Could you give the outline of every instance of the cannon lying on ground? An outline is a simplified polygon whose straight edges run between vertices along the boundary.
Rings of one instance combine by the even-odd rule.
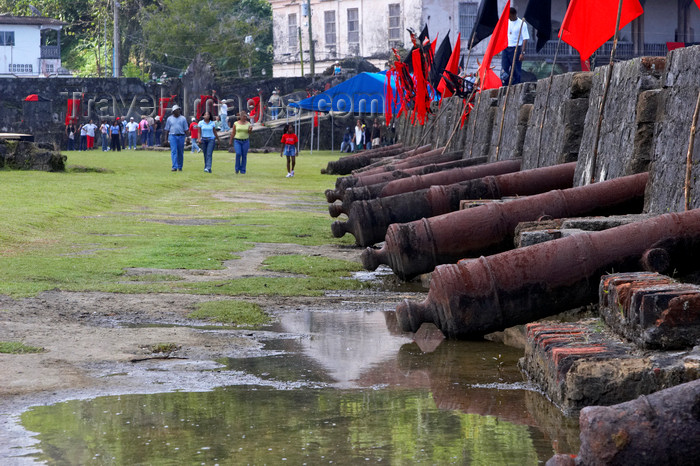
[[[365,201],[354,202],[349,210],[347,222],[334,222],[331,226],[334,237],[340,237],[349,232],[355,236],[357,245],[369,246],[384,239],[388,226],[394,223],[402,223],[443,214],[458,210],[460,201],[466,199],[496,199],[504,196],[531,195],[555,189],[564,189],[572,186],[575,167],[575,163],[565,164],[496,176],[476,175],[474,179],[446,186],[436,186],[419,191]],[[507,162],[498,162],[475,167],[471,167],[474,173],[482,173],[489,168],[496,168],[497,164],[502,164]],[[499,165],[500,169],[510,169],[506,165]]]
[[[425,322],[432,322],[449,338],[473,338],[552,315],[597,301],[598,284],[602,275],[611,271],[620,272],[659,268],[669,268],[681,272],[696,269],[700,250],[700,208],[686,212],[668,214],[598,232],[584,233],[476,259],[465,259],[456,264],[439,266],[434,270],[428,295],[422,303],[403,301],[397,308],[397,318],[403,330],[414,332]],[[667,270],[649,270],[662,273]]]
[[[381,264],[388,264],[397,276],[405,280],[433,270],[436,265],[454,263],[463,258],[491,254],[512,248],[515,228],[520,222],[534,220],[545,215],[555,218],[589,215],[608,215],[622,213],[639,213],[643,207],[645,187],[648,179],[647,172],[580,187],[563,190],[557,190],[500,203],[493,203],[407,223],[396,223],[389,226],[385,237],[386,243],[381,249],[369,248],[362,253],[363,266],[369,270],[374,270]]]
[[[366,186],[357,187],[346,189],[342,199],[342,203],[336,203],[329,205],[329,214],[333,217],[338,217],[341,213],[348,213],[353,202],[361,200],[368,200],[378,197],[384,187],[390,182],[396,179],[405,178],[418,175],[425,175],[458,168],[469,167],[486,163],[486,157],[478,157],[480,158],[462,159],[436,164],[430,164],[408,169],[382,173],[372,177],[385,177],[386,181],[380,182]],[[461,152],[454,152],[454,154],[461,154]]]
[[[419,155],[433,150],[432,144],[427,144],[422,146],[414,147],[407,149],[393,157],[385,158],[374,158],[370,164],[356,169],[352,170],[351,175],[362,175],[366,173],[381,169],[384,167],[403,161],[415,158]]]
[[[342,157],[335,161],[328,162],[326,169],[321,170],[321,174],[332,174],[345,175],[350,174],[352,170],[365,166],[370,164],[372,159],[387,157],[392,157],[403,152],[410,150],[410,148],[404,148],[402,143],[392,145],[383,147],[362,152],[348,156]]]
[[[577,459],[559,455],[546,464],[577,465],[631,465],[642,466],[673,465],[696,465],[700,456],[700,379],[670,388],[620,404],[607,407],[599,406],[585,407],[579,415],[581,448]]]
[[[333,202],[336,200],[342,200],[346,189],[355,186],[361,186],[374,183],[379,181],[372,181],[364,182],[365,178],[369,179],[385,171],[372,171],[359,174],[336,178],[335,189],[331,190],[326,190],[325,194],[328,202]],[[409,157],[405,159],[400,159],[406,162],[411,162],[403,167],[408,168],[433,163],[459,159],[461,155],[453,153],[446,155],[442,154],[442,149],[429,150],[431,146],[422,146],[411,151]]]

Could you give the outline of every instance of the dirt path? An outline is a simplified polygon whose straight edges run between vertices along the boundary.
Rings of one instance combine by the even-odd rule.
[[[0,464],[23,464],[13,454],[12,448],[31,445],[33,441],[17,422],[18,414],[30,406],[71,399],[113,394],[162,392],[176,389],[198,391],[228,384],[233,378],[247,376],[217,369],[216,358],[254,355],[260,352],[265,332],[196,326],[186,317],[199,302],[233,298],[218,296],[175,294],[130,294],[65,292],[56,290],[44,292],[33,298],[15,299],[0,295],[0,341],[21,341],[28,345],[45,348],[46,352],[35,354],[0,354],[3,381],[0,385]],[[261,264],[268,256],[286,254],[321,255],[327,257],[358,261],[361,249],[328,245],[311,247],[292,244],[256,244],[253,248],[239,254],[242,258],[226,261],[222,270],[182,270],[128,269],[127,275],[164,274],[177,275],[183,281],[197,282],[257,276],[276,277],[290,275],[264,270]],[[402,297],[416,298],[416,293],[357,291],[351,293],[337,292],[320,297],[281,298],[277,297],[257,297],[253,300],[273,315],[305,309],[341,310],[392,309]],[[164,342],[175,342],[179,348],[166,356],[152,353],[150,346]]]

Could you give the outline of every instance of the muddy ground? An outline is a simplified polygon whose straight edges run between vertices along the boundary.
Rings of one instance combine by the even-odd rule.
[[[17,299],[0,295],[0,340],[22,342],[28,345],[45,348],[45,352],[34,354],[0,354],[3,381],[0,385],[0,463],[13,464],[19,460],[13,457],[12,447],[31,445],[32,441],[17,424],[17,415],[29,406],[109,394],[146,393],[180,390],[198,391],[229,384],[232,378],[245,376],[218,369],[217,358],[255,355],[261,348],[267,332],[218,327],[186,318],[199,302],[232,298],[221,296],[175,294],[146,294],[80,293],[55,290],[42,293],[33,298]],[[227,261],[222,270],[179,270],[129,269],[126,274],[174,274],[187,281],[234,279],[240,277],[286,275],[263,270],[261,263],[268,256],[287,254],[321,255],[326,257],[357,261],[362,249],[331,245],[310,247],[293,244],[256,244],[253,248],[240,254],[241,258]],[[331,311],[392,310],[402,298],[419,299],[422,292],[379,291],[370,289],[348,292],[329,292],[323,297],[256,297],[250,299],[272,315],[304,309]],[[173,342],[180,348],[168,354],[153,353],[149,346],[164,342]],[[304,335],[294,335],[289,338],[304,338]]]

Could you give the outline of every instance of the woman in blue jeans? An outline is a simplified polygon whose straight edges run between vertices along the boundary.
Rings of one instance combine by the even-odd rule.
[[[199,136],[197,141],[204,155],[204,172],[211,173],[212,160],[212,156],[215,144],[215,141],[219,142],[218,134],[218,130],[215,123],[212,119],[211,113],[207,111],[203,114],[203,119],[198,124],[199,132]]]
[[[239,113],[239,119],[234,124],[230,137],[229,146],[233,145],[236,153],[235,171],[242,174],[246,174],[247,155],[249,147],[249,136],[252,131],[252,126],[247,118],[247,114],[244,110]]]

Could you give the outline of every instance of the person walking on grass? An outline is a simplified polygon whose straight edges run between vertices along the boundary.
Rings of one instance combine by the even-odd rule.
[[[281,140],[282,146],[280,157],[285,155],[287,160],[287,178],[293,177],[295,173],[296,145],[298,141],[298,138],[294,131],[293,125],[287,124],[285,127],[284,133]]]
[[[181,108],[177,105],[172,106],[172,114],[167,118],[164,130],[166,139],[167,139],[171,149],[171,158],[172,166],[171,171],[182,171],[184,159],[184,147],[185,139],[189,131],[186,117],[181,115]]]
[[[199,135],[197,141],[201,146],[201,151],[203,151],[204,161],[204,172],[211,173],[212,161],[212,156],[215,144],[215,141],[219,143],[218,130],[215,122],[212,118],[212,115],[210,111],[206,111],[203,116],[203,119],[199,121],[198,125]]]
[[[237,173],[246,174],[247,155],[250,145],[249,137],[252,130],[252,125],[248,120],[247,114],[244,110],[239,113],[239,119],[234,122],[230,137],[229,146],[233,146],[236,154],[235,163],[235,171]]]

